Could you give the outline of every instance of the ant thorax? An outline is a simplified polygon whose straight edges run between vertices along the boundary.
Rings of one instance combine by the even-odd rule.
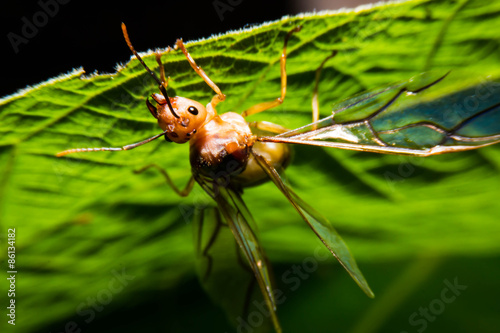
[[[215,179],[221,176],[233,176],[241,173],[245,168],[249,159],[250,151],[256,140],[256,136],[251,132],[250,128],[242,116],[233,112],[229,112],[221,115],[216,115],[211,120],[198,130],[196,134],[190,141],[190,160],[193,171],[210,178]]]

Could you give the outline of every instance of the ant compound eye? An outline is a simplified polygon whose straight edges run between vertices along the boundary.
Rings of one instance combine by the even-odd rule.
[[[186,110],[190,113],[196,116],[196,114],[197,116],[199,112],[197,108],[193,106],[191,106]]]

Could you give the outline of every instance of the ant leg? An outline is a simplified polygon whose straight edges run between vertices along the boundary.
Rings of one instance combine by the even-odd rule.
[[[277,106],[283,103],[286,93],[287,80],[286,67],[286,50],[288,41],[292,34],[301,30],[301,26],[298,26],[290,31],[285,38],[284,45],[280,60],[281,74],[281,96],[274,100],[257,104],[242,112],[242,116],[245,117],[258,113]]]
[[[159,66],[160,72],[160,79],[163,86],[166,89],[168,85],[168,78],[166,78],[165,74],[165,70],[163,65],[161,59],[162,54],[158,51],[155,52],[155,57],[157,62]],[[171,51],[171,49],[169,46],[165,53],[167,53]]]
[[[130,150],[155,140],[160,137],[165,135],[167,133],[168,129],[161,133],[149,138],[139,142],[127,145],[120,147],[109,147],[87,148],[76,148],[63,151],[57,153],[56,156],[59,157],[74,153],[85,152],[108,151],[115,151]]]
[[[124,23],[122,23],[121,26],[124,38],[129,48],[143,66],[158,84],[159,88],[165,99],[170,111],[175,118],[180,118],[175,112],[172,106],[169,98],[164,84],[157,76],[145,63],[133,46],[130,40],[126,27]],[[157,60],[158,62],[158,57]]]
[[[289,131],[291,130],[280,125],[265,121],[255,121],[253,122],[249,122],[248,125],[253,128],[275,134],[279,134],[284,133]]]
[[[176,48],[179,47],[186,57],[189,63],[195,72],[205,81],[207,85],[211,87],[216,94],[212,99],[211,103],[214,108],[220,102],[224,101],[226,97],[221,91],[219,87],[212,81],[200,66],[198,66],[185,47],[181,38],[176,41]]]
[[[167,183],[179,196],[184,197],[188,195],[191,191],[194,185],[194,178],[192,175],[190,178],[184,189],[180,190],[173,182],[165,170],[156,164],[150,164],[138,170],[134,170],[134,174],[139,174],[152,167],[156,168],[164,177]]]
[[[312,122],[314,123],[318,121],[319,119],[319,111],[318,94],[318,90],[320,75],[323,68],[327,61],[332,58],[337,54],[336,50],[331,53],[332,54],[323,60],[319,67],[316,71],[315,78],[315,84],[313,89],[312,106]],[[317,129],[317,125],[315,123],[312,127],[313,131]]]
[[[201,209],[196,211],[194,221],[196,251],[200,257],[202,257],[207,261],[206,270],[202,273],[201,282],[206,283],[212,271],[213,263],[214,258],[212,256],[209,252],[216,241],[222,228],[228,226],[223,224],[220,214],[217,208],[213,207],[214,208]],[[210,219],[208,224],[205,220],[205,216],[206,212],[214,216],[211,217],[215,218],[215,226]],[[203,240],[207,237],[203,237],[203,234],[212,233],[204,245]]]

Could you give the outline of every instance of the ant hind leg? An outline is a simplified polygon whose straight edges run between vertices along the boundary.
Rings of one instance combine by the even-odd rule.
[[[319,119],[319,110],[318,93],[319,81],[321,72],[323,68],[327,61],[335,56],[338,52],[334,50],[331,55],[330,55],[326,58],[325,58],[316,71],[315,76],[315,82],[313,90],[312,103],[312,122],[314,123],[318,121]],[[312,128],[314,131],[317,127],[317,125],[313,125]]]
[[[188,195],[191,191],[194,185],[194,178],[192,175],[190,178],[184,189],[180,190],[173,182],[167,172],[162,168],[156,164],[151,164],[134,171],[135,174],[139,174],[145,171],[150,168],[156,168],[164,177],[167,183],[179,196],[184,197]]]
[[[255,121],[253,122],[249,122],[248,125],[252,128],[254,128],[258,130],[275,134],[281,134],[289,131],[290,129],[284,127],[280,125],[265,121]]]

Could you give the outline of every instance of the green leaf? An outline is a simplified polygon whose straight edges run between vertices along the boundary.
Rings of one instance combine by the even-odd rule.
[[[154,169],[136,176],[132,171],[153,162],[163,166],[180,187],[190,179],[187,145],[175,145],[159,140],[128,152],[83,153],[56,159],[55,153],[70,148],[127,145],[161,132],[145,106],[146,97],[158,91],[156,85],[135,58],[114,74],[84,76],[81,69],[0,99],[0,218],[4,235],[8,228],[16,228],[17,289],[19,324],[28,331],[54,324],[62,330],[69,317],[81,327],[96,331],[93,320],[102,320],[99,311],[89,312],[89,296],[104,304],[110,295],[114,301],[103,307],[117,312],[125,304],[141,304],[150,297],[161,297],[163,303],[172,301],[168,297],[184,280],[194,278],[195,256],[190,222],[196,208],[214,204],[198,185],[188,198],[178,198]],[[395,2],[355,11],[306,14],[187,44],[190,53],[228,97],[218,108],[218,112],[241,111],[252,105],[279,97],[279,59],[285,34],[296,25],[303,25],[301,32],[292,36],[288,50],[288,94],[282,106],[253,116],[249,120],[267,120],[292,129],[308,123],[311,118],[311,99],[316,68],[334,49],[340,52],[324,66],[319,87],[320,111],[323,116],[329,115],[333,104],[356,93],[406,79],[425,70],[465,69],[484,77],[497,70],[500,60],[500,5],[499,1],[459,0]],[[286,173],[296,193],[331,221],[351,249],[361,269],[370,262],[386,263],[396,259],[409,259],[417,254],[482,256],[500,254],[499,192],[500,147],[494,146],[471,152],[422,159],[357,153],[312,147],[296,147],[294,161]],[[243,197],[259,226],[261,243],[272,262],[295,263],[310,257],[321,244],[273,184],[269,183],[245,191]],[[208,104],[214,92],[193,71],[179,50],[163,56],[170,92]],[[390,272],[372,270],[367,279],[391,279]],[[155,71],[159,71],[153,54],[143,57]],[[139,37],[130,31],[132,42]],[[147,325],[161,325],[160,319]],[[167,321],[177,319],[174,312]]]

